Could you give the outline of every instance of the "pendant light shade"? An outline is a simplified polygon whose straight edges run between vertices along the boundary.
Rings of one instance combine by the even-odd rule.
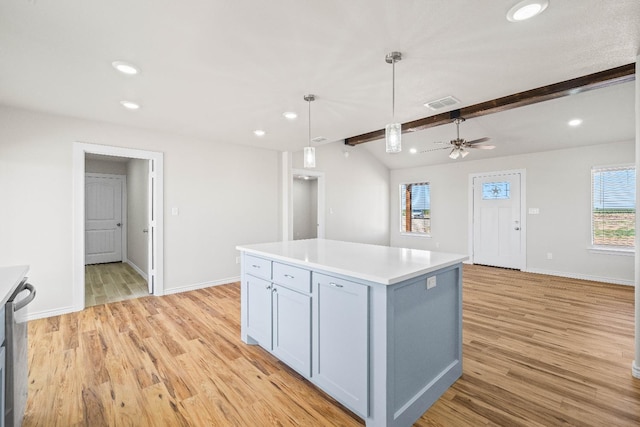
[[[390,123],[386,125],[385,130],[386,153],[397,153],[401,152],[401,136],[402,132],[400,123]],[[400,52],[391,52],[385,56],[385,62],[392,64],[392,118],[395,122],[395,63],[403,58]]]
[[[304,148],[304,168],[314,168],[316,167],[315,156],[315,148],[313,147],[308,146]]]
[[[385,128],[386,152],[389,153],[396,153],[401,152],[401,123],[393,123],[391,124],[387,124]]]
[[[304,155],[303,164],[304,168],[316,168],[315,152],[315,148],[311,146],[311,102],[315,100],[315,95],[310,94],[304,96],[304,100],[308,102],[308,146],[304,148]]]

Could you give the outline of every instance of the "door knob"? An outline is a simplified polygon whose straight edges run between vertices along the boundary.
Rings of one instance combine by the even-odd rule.
[[[520,227],[516,227],[514,228],[516,231],[520,230]]]
[[[119,227],[121,226],[121,223],[117,223],[116,226]]]

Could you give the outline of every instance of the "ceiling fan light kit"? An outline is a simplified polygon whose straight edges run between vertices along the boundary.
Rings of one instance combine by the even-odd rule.
[[[400,123],[390,123],[385,126],[385,144],[387,153],[397,153],[401,152],[401,138],[402,132]],[[387,54],[384,61],[392,65],[392,120],[395,120],[395,63],[401,60],[402,56],[401,52],[394,51]]]

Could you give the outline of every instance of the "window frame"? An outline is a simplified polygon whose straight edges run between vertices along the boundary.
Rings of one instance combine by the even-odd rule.
[[[590,170],[590,244],[587,249],[592,253],[599,254],[631,256],[635,255],[635,239],[633,246],[626,246],[607,244],[594,244],[594,176],[596,173],[600,173],[608,171],[625,170],[632,169],[637,173],[635,164],[631,163],[625,163],[627,164],[607,165],[602,165],[592,166]],[[637,197],[634,204],[637,206]],[[636,222],[634,220],[634,232]],[[634,214],[637,215],[637,210]],[[637,193],[633,196],[636,197]]]
[[[421,181],[401,182],[398,187],[399,193],[399,206],[399,233],[404,236],[411,236],[425,238],[431,238],[432,236],[431,219],[432,221],[431,192],[431,183],[425,180]],[[429,209],[429,232],[409,231],[403,231],[403,216],[402,212],[403,203],[405,200],[405,196],[403,188],[409,185],[427,185],[429,189],[428,193],[429,193]],[[407,211],[406,206],[405,207],[405,211]]]

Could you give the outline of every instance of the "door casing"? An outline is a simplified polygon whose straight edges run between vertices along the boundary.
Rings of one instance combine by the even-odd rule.
[[[85,248],[85,238],[84,234],[85,222],[85,155],[89,153],[103,155],[149,160],[153,167],[150,170],[150,177],[154,180],[153,191],[149,191],[149,201],[153,206],[153,221],[148,232],[154,232],[154,238],[150,240],[149,259],[150,257],[148,277],[149,282],[153,281],[153,295],[159,296],[164,295],[164,237],[163,214],[164,210],[163,191],[163,153],[157,152],[79,142],[73,142],[73,311],[82,311],[85,307],[85,268],[84,264]]]

